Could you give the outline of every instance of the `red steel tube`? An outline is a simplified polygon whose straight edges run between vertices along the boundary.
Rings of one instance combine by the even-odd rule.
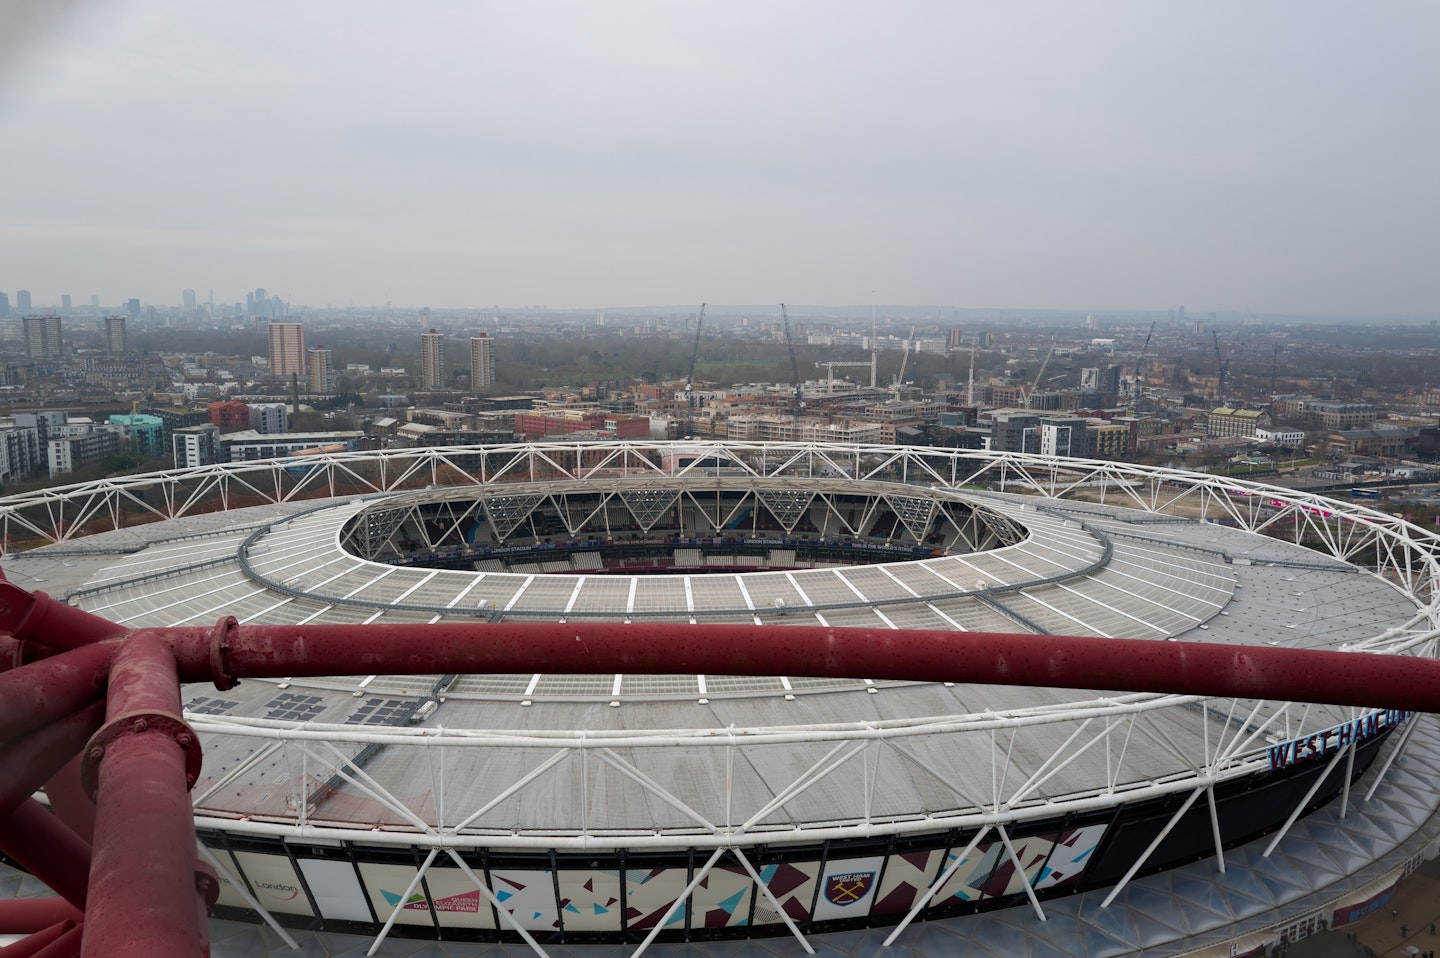
[[[82,708],[99,697],[104,687],[105,675],[114,647],[110,645],[94,645],[33,662],[0,674],[0,741],[34,730]]]
[[[196,838],[186,775],[186,753],[160,716],[180,716],[181,706],[174,656],[162,637],[154,633],[136,633],[123,642],[112,664],[106,728],[96,738],[107,736],[99,762],[95,840],[82,954],[94,958],[174,958],[198,953],[202,944],[197,920],[195,868]]]
[[[503,622],[420,625],[235,626],[225,633],[216,660],[230,677],[265,677],[382,674],[575,672],[579,673],[680,673],[829,676],[1231,696],[1440,712],[1440,660],[1285,648],[1046,635],[783,626],[589,623],[537,624]],[[164,629],[175,649],[184,682],[221,678],[212,673],[212,629]]]
[[[57,939],[35,952],[32,958],[79,958],[83,933],[83,924],[68,929]]]
[[[77,908],[84,909],[86,902],[86,886],[91,863],[91,847],[71,831],[50,812],[33,799],[28,799],[0,820],[0,848],[24,869]]]
[[[70,759],[81,751],[89,738],[101,725],[104,714],[104,702],[95,702],[82,710],[53,723],[26,737],[5,743],[0,754],[0,816],[6,815],[61,769]]]
[[[21,664],[22,646],[21,642],[8,635],[0,635],[0,673],[17,667]]]
[[[130,631],[122,626],[54,599],[43,592],[31,593],[9,582],[0,582],[0,630],[20,640],[33,640],[57,649],[70,649],[123,635]]]
[[[74,936],[74,941],[78,942],[78,927],[73,921],[65,920],[32,933],[26,938],[0,949],[0,958],[39,958],[48,954],[57,956],[69,953],[62,944]],[[58,946],[62,949],[58,952],[49,950]]]
[[[1253,697],[1440,711],[1440,661],[1283,648],[1019,634],[720,625],[584,623],[567,624],[487,623],[345,626],[236,626],[224,637],[223,670],[236,677],[377,673],[416,674],[439,672],[532,672],[541,665],[556,671],[773,675],[778,674],[881,678]],[[0,581],[0,630],[66,647],[125,634],[122,626]],[[174,645],[185,681],[223,679],[209,667],[211,628],[164,629]],[[70,630],[68,639],[47,635],[52,624]]]
[[[70,829],[87,842],[93,843],[95,815],[96,811],[94,801],[81,785],[81,757],[76,755],[54,775],[45,782],[44,788],[53,811]]]
[[[35,933],[63,922],[79,923],[82,919],[82,913],[72,905],[60,898],[27,898],[19,899],[0,900],[0,934],[14,935]]]
[[[22,641],[0,632],[0,672],[8,671],[30,663],[51,657],[64,651],[32,641]]]

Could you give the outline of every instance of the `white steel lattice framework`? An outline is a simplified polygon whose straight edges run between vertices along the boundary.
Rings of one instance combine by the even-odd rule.
[[[555,579],[517,572],[464,573],[384,564],[355,553],[356,529],[384,544],[416,509],[443,507],[452,528],[485,509],[502,544],[537,509],[570,510],[569,535],[595,518],[572,508],[597,490],[623,504],[649,534],[684,495],[699,507],[720,487],[765,503],[790,532],[804,508],[836,510],[849,489],[882,495],[916,546],[936,516],[963,500],[976,510],[964,545],[983,553],[861,567],[735,574],[743,602],[708,607],[700,576],[654,576],[673,604],[650,614],[693,620],[895,625],[914,614],[964,630],[966,609],[985,607],[1018,631],[1046,631],[1048,621],[1099,634],[1221,640],[1249,602],[1272,607],[1288,581],[1317,576],[1331,595],[1367,596],[1362,620],[1342,630],[1285,633],[1266,609],[1276,640],[1315,647],[1434,656],[1440,628],[1436,537],[1379,511],[1241,480],[1107,462],[899,447],[779,443],[557,443],[332,454],[109,479],[0,500],[4,553],[48,543],[47,553],[105,551],[84,541],[99,532],[250,507],[291,506],[226,536],[223,529],[158,540],[75,592],[73,600],[107,615],[126,610],[136,624],[179,624],[231,613],[256,623],[293,611],[297,620],[432,621],[459,615],[558,619],[579,614],[586,575],[534,606],[523,597]],[[1221,788],[1276,766],[1276,748],[1367,718],[1367,711],[1287,703],[1136,694],[974,696],[860,679],[848,685],[788,676],[750,686],[707,675],[647,684],[607,675],[594,684],[533,675],[474,682],[438,675],[428,689],[373,676],[310,687],[325,719],[349,711],[348,699],[379,693],[410,704],[424,725],[275,719],[194,699],[195,726],[207,735],[207,778],[194,790],[198,826],[242,839],[314,835],[367,847],[417,848],[424,856],[406,897],[447,858],[493,900],[494,890],[461,855],[468,848],[504,853],[698,850],[687,887],[640,945],[642,951],[722,861],[748,872],[753,892],[811,950],[753,860],[755,847],[952,833],[963,837],[938,862],[894,933],[948,894],[982,845],[1016,866],[1014,888],[1043,919],[1043,879],[1025,866],[1015,836],[1036,823],[1177,796],[1172,826],[1195,807],[1208,810],[1218,868],[1226,867]],[[698,722],[693,706],[732,698],[768,718],[776,704],[858,693],[865,705],[809,711],[809,720]],[[639,728],[563,721],[593,704],[644,705],[664,722]],[[1332,771],[1354,764],[1360,735],[1318,757],[1324,768],[1269,842],[1275,849]],[[505,727],[498,712],[548,700],[558,723]],[[1416,725],[1376,704],[1381,724],[1400,733],[1369,789],[1373,793]],[[1115,881],[1107,906],[1155,852],[1159,837]],[[754,601],[769,581],[793,586],[789,605]],[[647,582],[635,582],[618,614],[641,615]],[[166,547],[186,553],[187,563],[139,561]],[[526,811],[553,794],[569,800],[545,816]],[[452,600],[423,599],[453,577]],[[268,908],[236,880],[232,886],[264,915]],[[402,902],[379,922],[403,921]],[[509,603],[474,601],[492,589]],[[984,705],[936,712],[938,703]],[[523,922],[507,919],[539,951]]]

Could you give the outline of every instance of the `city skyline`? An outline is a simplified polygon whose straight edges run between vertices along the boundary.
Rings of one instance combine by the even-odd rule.
[[[0,190],[0,288],[34,290],[37,300],[175,301],[180,288],[241,292],[247,277],[263,278],[281,300],[320,305],[535,303],[568,309],[695,301],[950,304],[993,309],[1128,309],[1179,301],[1212,310],[1318,315],[1433,316],[1430,224],[1440,212],[1440,189],[1429,169],[1440,131],[1425,122],[1440,66],[1430,54],[1440,17],[1433,5],[1405,1],[1360,15],[1340,3],[1164,7],[1135,3],[998,7],[919,3],[880,15],[862,4],[698,7],[636,3],[538,9],[447,3],[401,14],[370,4],[172,8],[140,0],[122,5],[64,5],[56,15],[15,16],[0,40],[0,137],[11,145]],[[426,50],[427,70],[399,69],[411,50]]]
[[[642,316],[695,316],[699,302],[659,302],[601,305],[564,306],[524,303],[481,303],[436,307],[421,302],[335,303],[290,302],[281,296],[271,297],[272,313],[255,311],[252,290],[242,288],[247,300],[215,294],[213,305],[207,299],[188,306],[188,287],[179,296],[151,301],[122,296],[109,303],[96,294],[85,294],[81,305],[63,305],[38,294],[23,312],[6,291],[0,289],[0,320],[49,315],[95,320],[129,309],[131,319],[140,319],[140,309],[153,309],[160,318],[198,323],[300,323],[354,315],[361,318],[413,316],[424,323],[444,321],[452,329],[456,319],[493,322],[515,314],[553,317],[606,328],[588,314],[603,316],[608,309],[614,322]],[[854,303],[822,302],[788,302],[789,311],[865,325],[878,314],[887,323],[923,315],[926,322],[945,324],[983,323],[1003,326],[1014,321],[1076,321],[1090,329],[1098,317],[1108,322],[1147,322],[1153,319],[1183,324],[1263,320],[1278,321],[1435,323],[1436,310],[1409,313],[1347,312],[1273,312],[1243,309],[1192,308],[1162,302],[1106,309],[1083,305],[1043,307],[1005,306],[984,307],[957,303],[889,302]],[[778,314],[778,303],[708,301],[707,314],[764,323]],[[55,300],[78,298],[67,293],[55,295]]]

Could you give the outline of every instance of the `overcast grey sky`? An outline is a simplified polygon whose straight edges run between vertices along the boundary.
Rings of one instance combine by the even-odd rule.
[[[1247,3],[457,2],[92,0],[60,13],[26,0],[0,0],[0,288],[30,288],[40,304],[65,294],[174,303],[185,286],[230,302],[257,285],[302,303],[601,306],[710,302],[895,303],[990,307],[1129,308],[1436,315],[1440,268],[1440,3]]]

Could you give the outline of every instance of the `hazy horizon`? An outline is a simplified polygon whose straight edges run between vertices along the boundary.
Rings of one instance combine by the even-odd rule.
[[[887,8],[854,3],[523,5],[447,2],[400,7],[373,2],[171,6],[148,0],[51,3],[17,0],[0,11],[0,291],[32,290],[35,301],[178,302],[182,287],[232,303],[257,286],[296,304],[454,308],[647,309],[603,303],[935,303],[935,308],[1139,313],[1184,305],[1192,312],[1416,319],[1434,316],[1439,127],[1431,101],[1440,83],[1440,8],[1417,0],[1361,9],[1334,2],[1176,7],[1139,3],[981,5],[922,2]]]

